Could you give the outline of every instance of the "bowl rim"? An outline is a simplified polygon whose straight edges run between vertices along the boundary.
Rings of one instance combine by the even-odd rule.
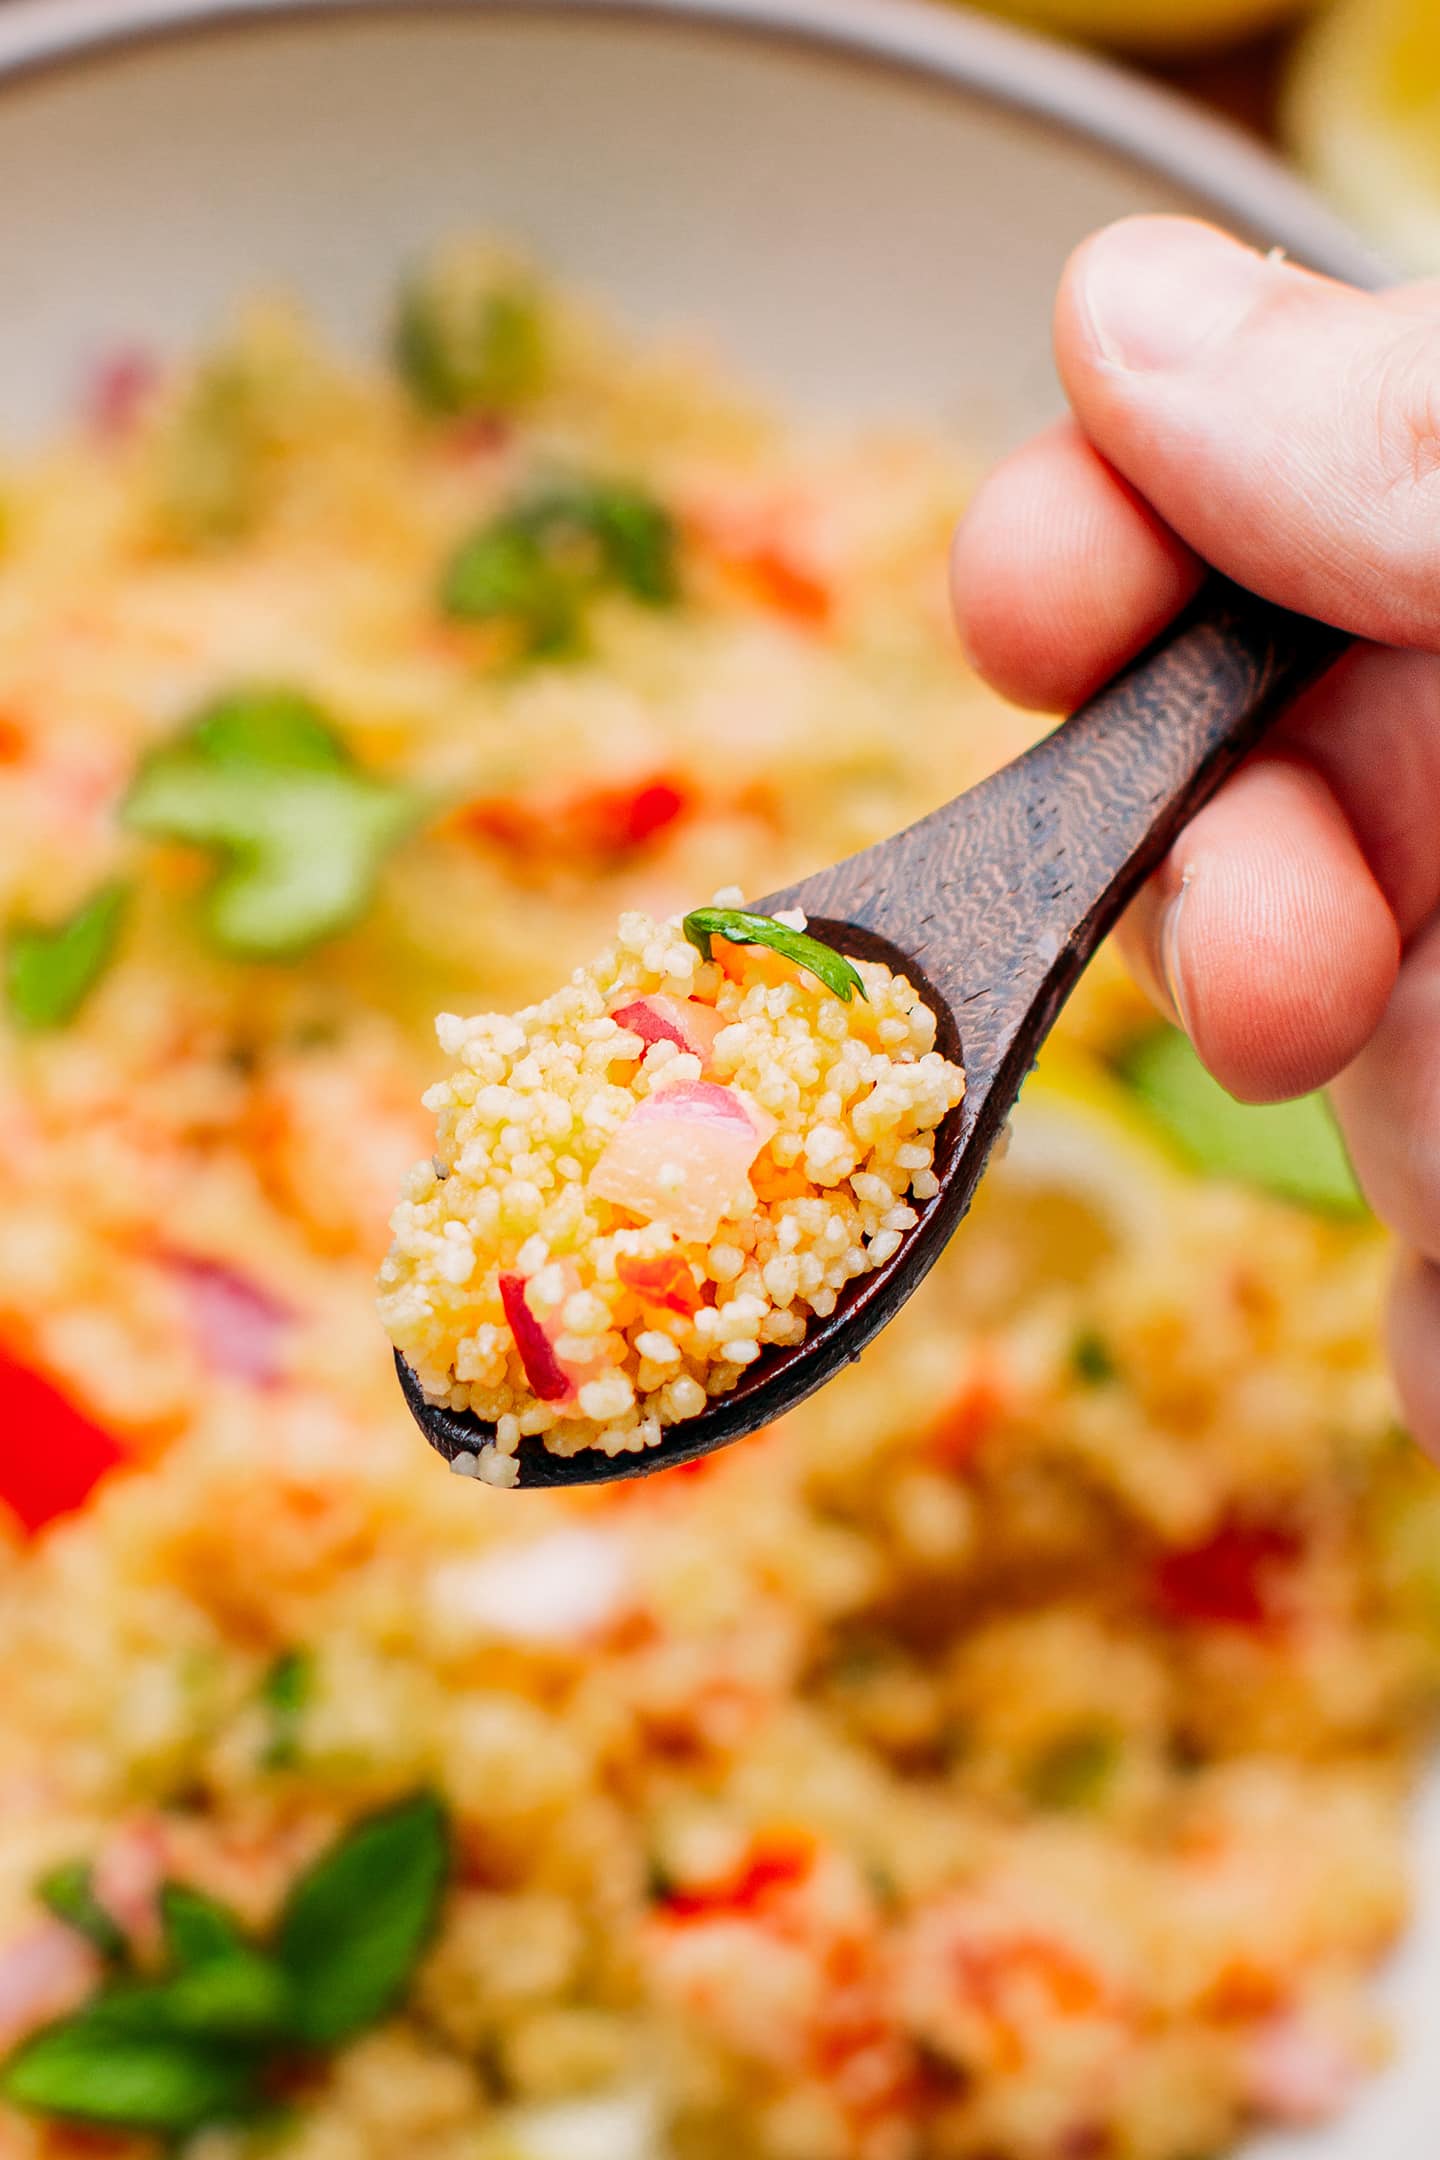
[[[1222,219],[1236,222],[1323,271],[1367,287],[1385,283],[1391,274],[1382,260],[1265,147],[1238,128],[1112,62],[959,6],[926,0],[5,0],[0,7],[0,91],[12,93],[33,75],[65,70],[142,46],[213,31],[256,30],[330,18],[392,20],[476,16],[656,24],[754,44],[772,43],[964,93],[1052,124],[1181,187]]]

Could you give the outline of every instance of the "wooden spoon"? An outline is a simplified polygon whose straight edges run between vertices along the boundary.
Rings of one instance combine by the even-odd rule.
[[[938,1048],[965,1066],[967,1093],[936,1135],[938,1191],[889,1263],[854,1282],[798,1346],[769,1349],[696,1418],[669,1427],[660,1446],[611,1458],[593,1448],[560,1457],[533,1439],[520,1446],[519,1484],[526,1487],[599,1483],[693,1461],[774,1421],[852,1363],[917,1288],[958,1225],[1037,1054],[1084,966],[1191,816],[1253,747],[1283,708],[1333,663],[1350,642],[1343,633],[1267,604],[1216,577],[1161,637],[1052,734],[977,786],[894,836],[757,903],[761,912],[803,907],[815,935],[854,956],[878,959],[909,977],[938,1015]],[[482,1450],[494,1433],[475,1418],[428,1404],[411,1369],[396,1356],[405,1398],[430,1443],[449,1458]]]

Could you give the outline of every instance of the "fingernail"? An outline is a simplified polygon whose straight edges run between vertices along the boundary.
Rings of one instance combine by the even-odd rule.
[[[1166,906],[1160,918],[1158,938],[1158,965],[1160,977],[1181,1026],[1193,1040],[1193,1030],[1183,971],[1179,935],[1182,914],[1193,873],[1187,869],[1182,875],[1178,890]]]
[[[1281,273],[1278,265],[1205,226],[1178,220],[1141,218],[1111,228],[1092,242],[1084,257],[1080,297],[1101,355],[1114,366],[1140,372],[1180,370],[1239,326],[1268,280]]]

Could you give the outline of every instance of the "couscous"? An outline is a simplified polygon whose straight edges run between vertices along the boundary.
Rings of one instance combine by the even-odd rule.
[[[945,617],[945,545],[972,463],[938,434],[817,435],[772,419],[691,346],[629,341],[514,257],[463,248],[409,287],[390,364],[341,362],[288,310],[262,308],[186,369],[122,350],[101,366],[64,441],[0,465],[0,1185],[0,2153],[27,2160],[697,2160],[1211,2160],[1256,2126],[1338,2114],[1384,2051],[1371,1974],[1407,1917],[1405,1810],[1440,1692],[1440,1488],[1398,1431],[1376,1338],[1384,1247],[1334,1179],[1283,1200],[1242,1176],[1210,1178],[1171,1155],[1161,1115],[1183,1044],[1135,1062],[1152,1021],[1114,969],[1093,971],[1017,1110],[1012,1144],[934,1274],[861,1363],[778,1426],[700,1465],[586,1493],[492,1493],[416,1447],[373,1296],[397,1189],[432,1147],[433,1014],[512,1011],[594,952],[597,923],[669,920],[725,885],[760,896],[901,826],[1015,751],[1030,728],[966,674]],[[898,1151],[884,1207],[922,1206],[925,1168]],[[895,990],[869,1003],[794,993],[863,1032]]]
[[[612,1455],[656,1446],[666,1427],[695,1416],[771,1347],[801,1342],[809,1315],[828,1316],[847,1283],[891,1260],[935,1190],[934,1132],[963,1096],[963,1072],[935,1051],[936,1018],[906,980],[878,963],[853,964],[808,935],[803,915],[780,922],[721,905],[662,925],[638,914],[622,918],[617,945],[550,998],[511,1017],[441,1018],[439,1039],[461,1068],[425,1098],[440,1117],[435,1153],[412,1172],[382,1274],[381,1316],[431,1398],[494,1425],[494,1443],[462,1460],[489,1483],[513,1484],[521,1438],[539,1436],[557,1453],[593,1445]]]

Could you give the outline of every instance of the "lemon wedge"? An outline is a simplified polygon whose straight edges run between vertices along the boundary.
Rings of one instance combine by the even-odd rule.
[[[1131,1091],[1094,1058],[1067,1045],[1051,1043],[1025,1085],[1011,1121],[1007,1146],[978,1191],[973,1212],[975,1223],[989,1222],[988,1258],[1003,1251],[1027,1284],[1081,1283],[1118,1252],[1153,1245],[1165,1237],[1187,1175]]]
[[[1144,51],[1182,52],[1220,45],[1259,32],[1296,13],[1303,0],[989,0],[993,9],[1032,26],[1075,38],[1095,40]]]
[[[1401,269],[1424,274],[1440,270],[1440,11],[1433,0],[1341,0],[1319,18],[1300,44],[1286,93],[1281,123],[1299,159],[1318,186]]]

